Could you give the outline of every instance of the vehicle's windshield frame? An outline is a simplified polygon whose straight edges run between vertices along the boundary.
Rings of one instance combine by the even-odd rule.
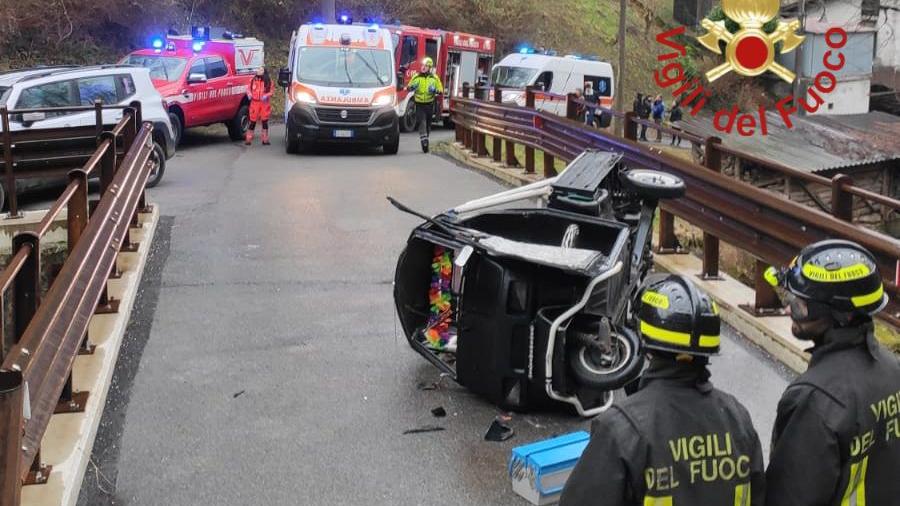
[[[378,88],[390,85],[393,78],[393,54],[390,50],[373,48],[323,47],[306,46],[300,48],[297,52],[294,63],[294,78],[301,83],[321,86],[338,87],[369,88]],[[310,55],[312,51],[319,52],[329,52],[340,51],[346,54],[354,53],[358,62],[350,66],[345,55],[342,63],[334,70],[335,75],[329,76],[331,80],[319,79],[301,73],[301,62],[304,57]],[[364,75],[372,80],[359,80],[359,69],[365,69]],[[378,64],[381,57],[382,62]]]
[[[524,89],[525,86],[532,84],[534,80],[540,72],[540,68],[527,67],[512,65],[499,65],[499,64],[493,68],[491,74],[491,83],[504,88]],[[528,71],[527,79],[518,80],[523,84],[510,84],[506,81],[500,79],[500,73],[502,69],[509,69],[521,72]],[[507,70],[507,78],[509,74],[509,70]]]
[[[160,54],[161,55],[137,54],[132,54],[125,58],[125,64],[139,65],[149,70],[151,79],[162,80],[169,82],[178,82],[184,75],[185,71],[190,63],[190,59],[182,56],[175,56]],[[150,67],[140,63],[132,62],[131,58],[152,59],[159,59],[162,63],[161,67],[166,76],[161,78],[153,71],[160,67]],[[177,74],[169,74],[170,67],[165,63],[169,61],[175,61],[179,62],[178,66],[174,67],[174,70],[178,70]]]

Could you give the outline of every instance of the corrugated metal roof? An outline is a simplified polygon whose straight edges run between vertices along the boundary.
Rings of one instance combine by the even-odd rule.
[[[712,114],[699,114],[696,118],[686,115],[682,123],[686,131],[703,137],[714,136],[721,138],[724,145],[733,149],[744,151],[772,161],[810,172],[816,172],[865,165],[893,160],[900,160],[900,117],[876,111],[864,114],[827,116],[821,115],[799,117],[792,114],[793,129],[786,128],[779,114],[769,111],[766,115],[768,135],[763,137],[758,130],[755,135],[747,137],[741,136],[734,130],[729,135],[714,128]]]

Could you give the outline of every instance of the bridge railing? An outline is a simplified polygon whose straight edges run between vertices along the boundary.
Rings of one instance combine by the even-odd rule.
[[[627,165],[671,172],[685,180],[687,191],[684,198],[662,202],[660,213],[658,252],[674,253],[678,244],[673,223],[676,216],[703,230],[703,277],[715,279],[719,274],[719,239],[723,240],[748,252],[757,259],[755,273],[755,302],[744,309],[758,315],[773,314],[779,310],[778,297],[762,276],[767,265],[786,265],[806,244],[828,238],[843,238],[862,244],[876,255],[891,302],[881,317],[900,327],[900,291],[895,283],[895,273],[900,261],[900,240],[852,223],[853,198],[860,198],[897,210],[900,202],[855,186],[842,174],[829,179],[774,164],[723,147],[719,138],[691,139],[702,143],[702,165],[637,142],[637,126],[643,122],[632,112],[622,113],[597,106],[600,110],[624,121],[624,138],[573,120],[578,101],[568,96],[567,118],[534,109],[535,91],[526,89],[526,107],[500,102],[501,93],[496,89],[490,102],[485,88],[470,89],[464,86],[463,96],[451,99],[451,117],[456,126],[456,140],[480,156],[488,156],[486,136],[492,137],[493,159],[512,167],[520,166],[515,151],[515,145],[524,145],[524,168],[526,173],[535,173],[535,150],[543,152],[545,177],[555,176],[554,159],[569,162],[587,148],[620,151]],[[780,171],[787,177],[808,180],[821,177],[832,189],[832,209],[827,212],[789,200],[784,195],[763,189],[722,173],[723,154],[754,160],[769,169]],[[665,131],[690,138],[682,132],[660,126]],[[658,127],[655,123],[646,122],[649,127]],[[473,90],[477,98],[470,98]]]
[[[0,479],[0,506],[18,506],[22,484],[46,482],[50,469],[40,463],[40,445],[51,416],[55,413],[83,411],[88,392],[72,392],[72,368],[77,355],[94,351],[88,340],[88,327],[92,314],[117,311],[117,302],[107,296],[107,280],[116,274],[116,258],[120,250],[135,249],[129,239],[130,228],[137,225],[138,211],[145,210],[144,188],[151,169],[152,125],[141,123],[139,108],[127,107],[117,125],[108,132],[99,127],[95,150],[83,167],[68,172],[69,183],[35,229],[14,235],[12,258],[0,275],[0,308],[7,308],[7,290],[11,291],[12,325],[5,325],[6,313],[0,313]],[[67,211],[67,257],[45,294],[41,293],[41,273],[44,268],[41,256],[41,242],[64,207]],[[88,197],[88,178],[99,172],[102,194],[94,207]],[[4,154],[9,168],[10,135],[4,134]],[[62,130],[51,133],[54,141],[65,139]],[[76,139],[83,135],[82,129],[72,129],[70,133]],[[4,335],[3,328],[12,327],[11,335]],[[125,156],[120,156],[117,146],[121,146]]]

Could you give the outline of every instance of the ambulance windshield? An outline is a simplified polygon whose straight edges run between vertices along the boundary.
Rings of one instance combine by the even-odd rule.
[[[178,57],[173,57],[149,55],[130,55],[123,63],[134,65],[138,65],[150,69],[150,77],[154,80],[164,80],[170,82],[178,81],[181,76],[187,63],[187,59]]]
[[[496,66],[492,73],[492,83],[501,87],[508,88],[521,88],[533,84],[533,79],[537,74],[539,69],[521,67],[505,66]]]
[[[366,88],[387,86],[392,80],[392,55],[390,51],[384,50],[335,47],[303,47],[299,49],[296,65],[296,78],[298,82],[316,85]]]

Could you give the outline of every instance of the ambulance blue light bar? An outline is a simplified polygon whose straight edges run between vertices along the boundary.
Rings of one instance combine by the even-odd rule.
[[[338,23],[341,24],[348,25],[352,24],[352,20],[353,21],[351,16],[347,14],[341,14],[338,19]]]
[[[192,48],[194,52],[198,52],[202,50],[204,46],[204,44],[205,43],[197,41],[199,42],[195,42],[192,44]]]
[[[151,43],[153,49],[162,49],[164,45],[164,40],[161,38],[154,38]]]

